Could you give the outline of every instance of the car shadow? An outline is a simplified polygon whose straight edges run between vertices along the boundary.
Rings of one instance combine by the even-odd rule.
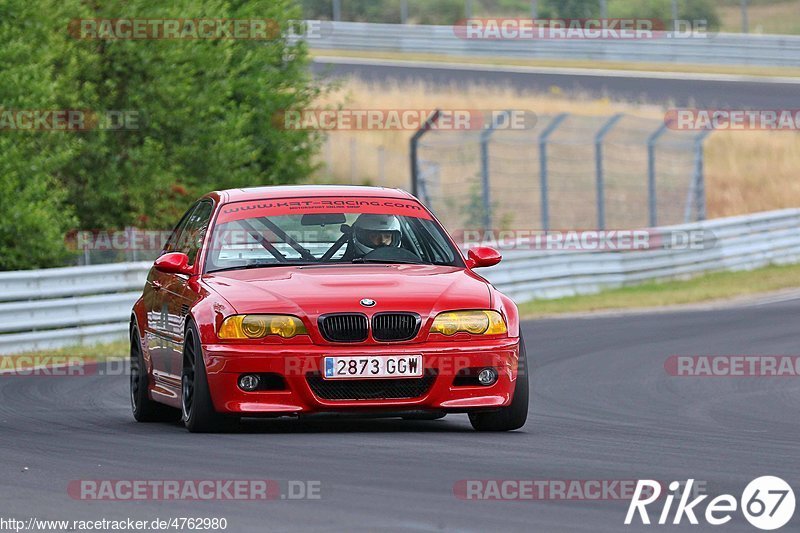
[[[266,434],[319,434],[384,433],[436,433],[441,434],[476,433],[469,423],[465,415],[453,414],[442,419],[434,420],[406,420],[399,418],[373,418],[350,415],[317,417],[246,418],[234,429],[220,433],[229,435]],[[182,421],[170,421],[140,424],[130,420],[134,428],[151,433],[155,427],[160,427],[169,432],[187,433]],[[528,432],[524,429],[502,433],[523,435]]]
[[[283,434],[300,433],[457,433],[474,432],[465,420],[460,420],[455,417],[436,420],[405,420],[398,418],[358,418],[349,416],[345,417],[315,418],[311,419],[299,418],[289,418],[267,419],[249,418],[242,421],[238,433],[243,434],[264,434],[279,433]]]

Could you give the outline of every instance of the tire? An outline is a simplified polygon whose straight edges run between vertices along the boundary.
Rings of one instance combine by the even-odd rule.
[[[239,418],[218,413],[215,411],[211,397],[202,351],[202,347],[197,329],[192,321],[187,327],[184,343],[182,377],[181,375],[181,389],[182,419],[187,429],[193,433],[212,433],[233,431],[238,427]]]
[[[134,325],[130,330],[130,381],[129,379],[131,405],[134,418],[137,422],[161,422],[168,421],[175,422],[180,419],[178,410],[156,402],[149,397],[149,375],[146,369],[142,351],[140,338],[137,329]]]
[[[520,337],[520,350],[517,377],[515,391],[510,405],[494,411],[469,413],[469,419],[474,429],[478,431],[511,431],[523,427],[527,419],[529,403],[529,381],[527,360],[524,342]]]

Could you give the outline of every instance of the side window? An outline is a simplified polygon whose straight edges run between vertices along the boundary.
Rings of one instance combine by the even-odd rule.
[[[200,202],[188,218],[186,225],[182,230],[178,242],[180,247],[178,251],[186,253],[189,258],[189,265],[194,264],[210,222],[211,215],[213,210],[213,205],[211,201],[205,200]]]
[[[173,230],[163,249],[162,255],[171,252],[181,251],[179,244],[181,241],[181,235],[190,218],[193,211],[198,207],[199,202],[192,205],[185,213],[179,222]]]

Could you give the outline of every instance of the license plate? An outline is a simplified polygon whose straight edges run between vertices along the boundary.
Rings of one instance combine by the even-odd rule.
[[[421,355],[400,355],[396,356],[358,356],[324,357],[324,379],[378,378],[422,377],[423,372]]]

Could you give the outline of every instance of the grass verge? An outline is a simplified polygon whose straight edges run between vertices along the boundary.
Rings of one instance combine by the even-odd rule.
[[[129,350],[129,344],[127,340],[84,346],[78,346],[23,352],[15,354],[0,356],[0,371],[16,370],[20,371],[42,366],[90,364],[97,362],[122,359],[128,356]]]
[[[576,313],[597,311],[661,307],[721,300],[790,288],[800,287],[800,264],[786,266],[770,266],[750,271],[724,272],[711,273],[685,281],[656,282],[605,291],[596,294],[568,297],[551,300],[537,300],[519,304],[520,314],[525,318],[543,317],[567,313]]]

